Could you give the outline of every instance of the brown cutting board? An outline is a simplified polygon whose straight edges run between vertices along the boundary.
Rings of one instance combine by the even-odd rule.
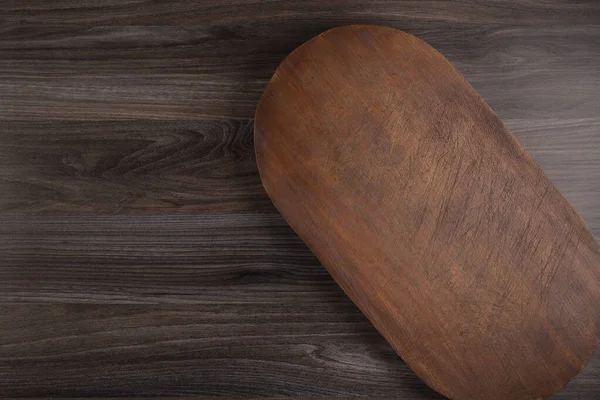
[[[259,170],[265,189],[281,213],[350,297],[413,370],[429,385],[451,399],[536,399],[558,391],[581,370],[596,349],[600,330],[600,256],[596,242],[584,223],[506,127],[463,77],[439,52],[412,35],[387,27],[358,25],[333,28],[302,45],[282,62],[268,85],[256,111],[255,142]]]

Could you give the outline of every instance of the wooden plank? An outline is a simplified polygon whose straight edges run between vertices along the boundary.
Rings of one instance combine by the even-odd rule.
[[[93,216],[4,216],[0,218],[0,299],[12,301],[35,301],[40,300],[105,303],[190,302],[244,302],[248,303],[333,301],[346,298],[309,250],[277,214],[199,214],[194,215],[153,215],[133,216],[115,215]]]
[[[347,301],[314,304],[290,303],[223,305],[208,304],[184,305],[94,305],[52,304],[2,305],[0,316],[0,375],[3,395],[36,396],[121,396],[125,395],[152,396],[167,393],[172,395],[243,396],[379,395],[393,393],[403,398],[421,394],[420,398],[435,398],[389,347],[351,303]]]
[[[98,212],[225,211],[241,211],[246,210],[275,212],[270,201],[265,194],[256,170],[251,121],[233,121],[199,121],[41,122],[8,122],[0,132],[0,208],[4,212]]]
[[[32,213],[39,214],[51,212],[90,213],[143,213],[228,212],[258,211],[276,213],[259,180],[254,157],[252,121],[109,121],[87,122],[53,121],[49,122],[19,121],[3,122],[0,136],[0,213]],[[585,220],[596,235],[600,235],[600,134],[600,118],[560,119],[537,119],[523,118],[505,121],[528,151]]]
[[[386,19],[377,14],[343,14],[315,19],[307,16],[297,20],[283,21],[261,19],[252,24],[181,26],[76,26],[19,25],[0,32],[0,119],[38,120],[43,119],[75,119],[79,120],[251,118],[261,94],[278,63],[298,45],[332,26],[361,22],[385,24],[403,29],[424,39],[450,59],[498,113],[501,118],[596,118],[600,103],[597,94],[600,84],[597,67],[600,63],[600,25],[525,26],[460,22],[450,20],[429,22],[413,16],[394,19],[393,9]]]
[[[269,20],[292,22],[299,20],[342,19],[346,14],[364,18],[401,18],[409,17],[425,20],[446,20],[468,23],[475,20],[484,23],[510,22],[539,24],[565,22],[576,24],[596,22],[600,7],[596,1],[547,0],[542,2],[514,0],[478,0],[466,2],[461,1],[407,0],[352,0],[341,2],[322,2],[317,0],[285,1],[269,1],[211,0],[205,1],[181,0],[170,1],[130,0],[126,1],[108,0],[101,3],[91,0],[62,0],[50,2],[39,0],[29,0],[26,4],[15,0],[0,3],[0,21],[1,25],[18,24],[74,24],[89,23],[106,25],[113,24],[141,25],[200,24],[216,24],[229,25],[235,23],[249,24]]]
[[[424,385],[393,351],[349,301],[317,303],[292,302],[263,304],[121,305],[38,303],[0,305],[0,391],[3,396],[70,397],[190,395],[232,397],[268,397],[303,396],[347,397],[361,395],[371,398],[442,399]],[[551,399],[593,400],[600,396],[600,387],[595,383],[600,370],[600,353],[567,388]]]

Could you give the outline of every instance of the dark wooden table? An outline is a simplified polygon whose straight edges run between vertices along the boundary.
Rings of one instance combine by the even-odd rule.
[[[260,184],[253,152],[252,117],[260,94],[278,63],[296,46],[327,28],[348,23],[375,23],[397,27],[423,38],[451,60],[512,130],[598,237],[600,228],[600,5],[597,1],[306,1],[174,1],[0,0],[0,397],[198,396],[257,397],[309,396],[438,399],[388,346],[276,212]],[[553,399],[600,399],[600,355],[599,351],[583,372]]]

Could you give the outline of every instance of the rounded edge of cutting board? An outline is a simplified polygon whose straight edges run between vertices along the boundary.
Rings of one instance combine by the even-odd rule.
[[[254,128],[254,132],[256,132],[256,126],[263,100],[272,83],[279,78],[278,73],[282,65],[292,58],[301,49],[308,46],[314,41],[339,30],[354,29],[381,29],[392,30],[396,32],[410,37],[424,44],[440,55],[450,65],[455,68],[442,54],[421,39],[402,30],[387,26],[366,24],[353,24],[334,27],[319,34],[305,42],[296,48],[280,63],[267,84],[260,99],[255,113]],[[596,346],[590,349],[585,360],[577,372],[566,381],[557,383],[554,387],[538,391],[533,399],[542,399],[558,392],[563,389],[566,385],[576,377],[579,372],[585,368],[595,353],[600,342],[600,337],[596,337]],[[254,137],[255,155],[259,174],[266,192],[276,208],[280,213],[286,222],[289,222],[285,214],[281,212],[276,200],[271,191],[262,178],[263,174],[262,157],[258,155],[257,136],[255,133]],[[441,394],[449,398],[456,399],[447,389],[431,381],[428,376],[414,369],[409,360],[407,363],[416,374],[429,386]],[[388,341],[400,357],[404,358],[401,350],[393,343]],[[360,305],[355,303],[367,318],[372,320],[364,311]],[[467,85],[471,87],[470,83],[460,73],[460,76]],[[578,216],[585,229],[589,229],[581,217]],[[303,236],[298,234],[308,247],[311,247]],[[340,285],[343,291],[351,298],[345,287]],[[495,116],[495,112],[483,101],[483,102]],[[516,141],[517,145],[522,148],[519,142]],[[508,129],[506,129],[508,133],[512,135]],[[328,272],[333,275],[332,271]]]

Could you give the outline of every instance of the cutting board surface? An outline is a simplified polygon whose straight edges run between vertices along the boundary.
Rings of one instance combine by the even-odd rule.
[[[559,390],[580,371],[596,349],[600,330],[600,257],[596,242],[584,223],[500,120],[455,68],[436,50],[411,34],[387,27],[357,25],[334,28],[303,44],[282,62],[268,85],[258,107],[255,122],[255,143],[258,166],[265,189],[281,213],[350,297],[413,370],[430,386],[452,399],[535,399]]]

